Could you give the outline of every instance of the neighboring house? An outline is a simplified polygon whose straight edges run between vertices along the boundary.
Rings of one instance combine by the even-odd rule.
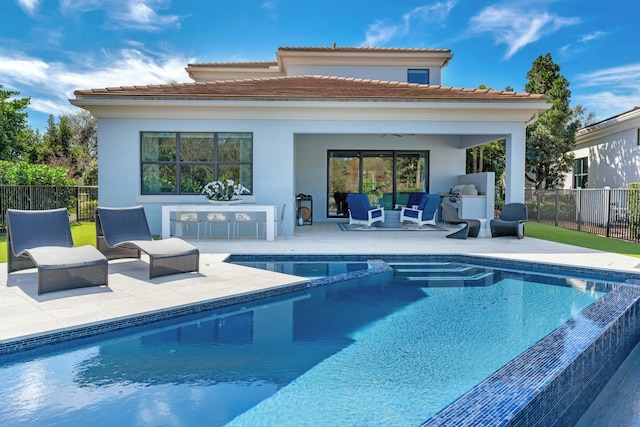
[[[159,233],[161,205],[205,202],[198,190],[202,183],[225,174],[252,190],[247,201],[289,207],[284,223],[290,233],[295,226],[295,196],[301,193],[313,197],[313,221],[344,221],[344,192],[365,191],[387,208],[404,201],[408,191],[448,192],[453,186],[470,182],[465,175],[465,149],[497,140],[506,139],[506,203],[524,201],[525,127],[549,106],[544,95],[441,86],[442,70],[453,57],[449,49],[346,48],[333,46],[325,48],[279,48],[274,62],[188,64],[186,70],[194,83],[107,88],[76,91],[72,104],[90,111],[98,120],[100,205],[109,206],[144,205],[153,233]],[[493,217],[493,196],[487,194],[486,218]],[[480,193],[493,190],[476,185]]]
[[[640,107],[637,106],[630,110],[578,130],[576,134],[576,146],[573,152],[575,158],[573,171],[565,180],[564,188],[626,188],[629,183],[640,182]]]

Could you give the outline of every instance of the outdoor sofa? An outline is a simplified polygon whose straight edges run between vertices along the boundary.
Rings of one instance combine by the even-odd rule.
[[[193,245],[179,238],[172,238],[160,240],[154,240],[151,234],[143,206],[117,208],[97,207],[96,227],[102,228],[97,231],[97,236],[101,234],[108,250],[122,249],[131,251],[132,257],[136,257],[137,250],[141,251],[149,255],[149,278],[179,273],[199,271],[199,250]],[[123,253],[116,257],[126,257]]]
[[[7,228],[8,274],[24,269],[38,268],[38,294],[84,287],[108,285],[108,259],[94,247],[89,245],[74,247],[69,221],[69,216],[66,208],[47,210],[7,210]]]

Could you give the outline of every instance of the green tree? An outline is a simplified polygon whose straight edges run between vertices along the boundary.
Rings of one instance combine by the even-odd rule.
[[[32,132],[27,122],[28,113],[24,111],[30,103],[30,98],[11,98],[18,95],[21,92],[2,90],[3,86],[0,83],[0,160],[8,160],[15,161],[22,160],[23,154],[27,148],[28,144],[28,138]]]
[[[79,110],[73,113],[63,115],[72,130],[72,134],[70,150],[70,157],[74,163],[74,168],[76,175],[84,185],[97,185],[97,121],[87,110]]]
[[[32,158],[33,163],[46,164],[53,167],[65,167],[69,172],[69,178],[77,176],[76,159],[72,150],[72,140],[74,133],[67,117],[61,116],[57,123],[52,114],[48,117],[47,128],[42,138],[41,143],[36,147],[35,154]]]
[[[560,74],[560,67],[553,60],[548,52],[545,56],[540,56],[533,62],[531,70],[526,75],[528,81],[524,88],[527,92],[547,95],[548,102],[552,105],[550,109],[540,114],[538,120],[526,128],[526,181],[533,183],[536,189],[547,188],[554,188],[561,183],[566,173],[570,171],[575,157],[571,152],[575,146],[575,133],[580,125],[580,120],[576,119],[574,112],[569,106],[571,93],[568,80]]]

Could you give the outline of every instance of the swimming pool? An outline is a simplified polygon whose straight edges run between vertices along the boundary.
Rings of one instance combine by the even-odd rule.
[[[620,287],[578,277],[574,279],[473,266],[432,259],[425,264],[395,260],[389,263],[394,269],[380,268],[380,261],[366,262],[367,267],[376,266],[382,272],[328,286],[317,286],[287,295],[242,304],[109,336],[76,346],[68,343],[47,353],[16,355],[4,361],[0,374],[3,421],[42,425],[42,420],[54,419],[66,425],[91,423],[100,425],[173,423],[219,425],[226,423],[249,426],[275,419],[278,424],[332,424],[340,425],[387,424],[411,425],[436,422],[447,415],[447,405],[460,396],[462,403],[478,382],[491,380],[503,365],[516,363],[518,354],[535,349],[539,339],[564,327],[570,318],[571,329],[598,332],[591,316],[612,294],[620,306]],[[546,287],[561,295],[556,303],[542,297]],[[534,315],[544,309],[555,323],[542,322]],[[505,348],[496,350],[505,335],[513,338]],[[480,348],[491,350],[476,360]],[[549,285],[536,284],[540,278],[553,282]],[[110,415],[106,421],[100,417],[106,410]],[[519,382],[509,385],[511,395]],[[433,379],[430,383],[420,382],[426,377]],[[371,377],[382,382],[371,383]]]

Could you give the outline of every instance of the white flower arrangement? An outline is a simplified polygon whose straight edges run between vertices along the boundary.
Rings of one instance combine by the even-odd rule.
[[[204,185],[202,192],[209,200],[218,201],[229,201],[240,200],[239,195],[251,193],[248,189],[240,184],[235,184],[234,180],[222,177],[221,180],[210,182]]]

